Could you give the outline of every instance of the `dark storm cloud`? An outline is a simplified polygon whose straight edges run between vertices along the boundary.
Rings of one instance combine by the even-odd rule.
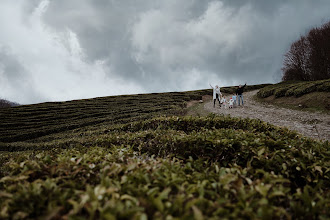
[[[5,74],[12,73],[11,82],[24,77],[38,83],[33,91],[43,94],[45,100],[60,100],[87,97],[144,92],[157,92],[179,90],[190,90],[208,87],[208,82],[224,85],[232,85],[246,82],[255,83],[276,82],[280,80],[283,55],[293,41],[312,27],[320,25],[329,19],[330,2],[326,0],[311,1],[307,0],[295,1],[282,0],[274,1],[252,0],[219,1],[215,0],[192,0],[186,1],[164,0],[48,0],[19,1],[15,3],[5,0],[0,3],[0,15],[5,19],[12,19],[12,25],[0,21],[0,26],[7,34],[0,36],[0,45],[9,47],[18,58],[17,65],[21,70],[7,69]],[[17,101],[31,100],[41,101],[26,92],[26,96]],[[7,96],[12,97],[11,90],[7,90]],[[18,77],[17,72],[23,74]]]

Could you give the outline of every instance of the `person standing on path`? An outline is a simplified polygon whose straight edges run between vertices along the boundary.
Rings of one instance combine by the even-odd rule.
[[[221,109],[221,105],[220,101],[221,95],[220,88],[217,84],[215,87],[215,88],[210,84],[209,84],[213,90],[213,94],[214,108],[215,106],[216,99],[218,99],[220,107]]]
[[[238,106],[240,106],[240,100],[242,100],[242,104],[244,107],[243,95],[244,89],[246,85],[246,82],[244,86],[240,85],[239,86],[236,91],[236,93],[238,100]]]

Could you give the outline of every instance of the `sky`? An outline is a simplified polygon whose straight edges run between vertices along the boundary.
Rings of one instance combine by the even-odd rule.
[[[0,0],[0,98],[25,104],[127,94],[194,90],[209,88],[209,84],[223,86],[243,84],[275,83],[281,81],[283,56],[293,42],[313,27],[317,27],[330,20],[330,0],[324,0],[188,0],[30,0]]]

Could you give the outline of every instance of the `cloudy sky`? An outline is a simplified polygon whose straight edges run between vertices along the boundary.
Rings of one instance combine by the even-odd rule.
[[[250,84],[279,82],[281,75],[281,67],[284,53],[288,50],[290,44],[312,27],[318,26],[330,20],[330,0],[324,0],[189,0],[31,0],[0,0],[0,97],[23,104],[51,101],[56,101],[124,94],[191,90],[207,88],[209,82],[220,86],[235,85],[246,82]]]

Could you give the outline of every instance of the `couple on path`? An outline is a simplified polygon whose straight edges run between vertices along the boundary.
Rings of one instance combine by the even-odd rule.
[[[218,99],[220,107],[221,107],[221,104],[220,100],[222,95],[220,91],[220,88],[217,84],[214,88],[211,84],[209,84],[213,90],[213,96],[214,108],[215,106],[216,99]],[[243,96],[244,89],[246,86],[246,82],[244,86],[241,85],[240,84],[236,90],[236,96],[238,96],[238,104],[240,107],[240,100],[242,101],[242,105],[244,105]],[[235,100],[236,102],[236,97]]]

